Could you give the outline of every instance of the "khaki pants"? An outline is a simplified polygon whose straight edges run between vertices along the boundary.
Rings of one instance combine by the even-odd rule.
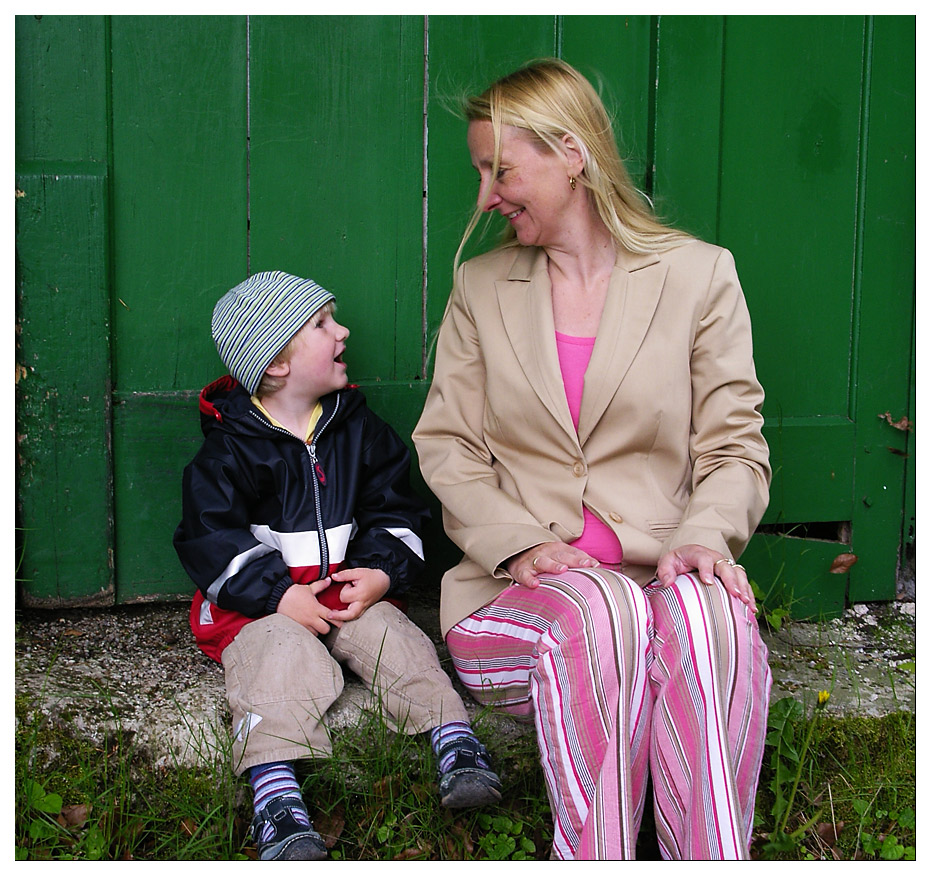
[[[330,756],[332,749],[323,716],[343,690],[343,664],[358,676],[380,700],[390,726],[411,735],[451,721],[469,721],[464,705],[439,663],[435,647],[425,633],[389,602],[381,602],[368,609],[359,619],[347,622],[320,638],[286,616],[277,613],[246,624],[222,655],[234,731],[233,762],[236,775],[262,763]]]

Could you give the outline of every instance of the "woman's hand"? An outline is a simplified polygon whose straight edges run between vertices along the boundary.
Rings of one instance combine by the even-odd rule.
[[[516,584],[533,589],[539,585],[539,576],[549,574],[561,574],[571,567],[580,568],[596,568],[599,562],[583,551],[561,542],[545,542],[515,555],[506,561],[505,568]]]
[[[707,585],[712,584],[715,574],[720,579],[725,589],[750,607],[753,612],[757,611],[755,599],[744,568],[728,557],[700,545],[690,544],[674,549],[662,557],[657,566],[657,580],[665,586],[670,586],[678,575],[697,570],[700,580]]]
[[[344,609],[330,611],[326,619],[338,627],[344,622],[357,619],[370,607],[382,599],[390,588],[390,578],[383,570],[368,568],[351,568],[333,573],[330,578],[333,582],[346,584],[340,589],[340,600],[348,606]]]

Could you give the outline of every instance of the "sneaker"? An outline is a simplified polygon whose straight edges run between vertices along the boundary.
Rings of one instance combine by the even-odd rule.
[[[453,740],[441,748],[437,755],[438,763],[442,761],[451,751],[455,751],[455,757],[446,771],[438,773],[439,788],[442,805],[449,808],[475,807],[488,805],[500,801],[502,787],[498,776],[490,769],[490,758],[484,746],[475,739],[466,737]]]
[[[289,860],[293,861],[320,860],[326,858],[327,852],[323,838],[313,828],[303,802],[295,797],[280,797],[272,800],[255,816],[251,824],[250,833],[257,846],[259,860]]]

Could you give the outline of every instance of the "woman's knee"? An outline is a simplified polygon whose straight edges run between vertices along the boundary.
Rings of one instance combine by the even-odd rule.
[[[589,570],[571,570],[558,577],[541,579],[540,588],[548,588],[553,594],[558,594],[563,603],[562,616],[559,620],[560,624],[579,625],[588,636],[601,630],[607,633],[620,628],[646,636],[650,627],[652,614],[649,602],[642,588],[631,579],[620,573],[605,569]]]
[[[709,615],[721,620],[749,622],[756,627],[755,616],[751,608],[727,591],[716,575],[708,585],[701,581],[697,573],[693,572],[679,575],[671,585],[662,585],[655,581],[646,587],[646,593],[655,614],[673,618],[686,625],[699,621],[705,622]]]

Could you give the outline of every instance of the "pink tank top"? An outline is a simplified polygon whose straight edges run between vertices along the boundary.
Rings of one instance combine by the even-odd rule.
[[[595,343],[595,338],[579,338],[556,332],[557,351],[568,404],[574,426],[578,427],[585,375]],[[622,547],[613,531],[583,506],[583,533],[572,544],[604,564],[618,564],[623,556]]]

